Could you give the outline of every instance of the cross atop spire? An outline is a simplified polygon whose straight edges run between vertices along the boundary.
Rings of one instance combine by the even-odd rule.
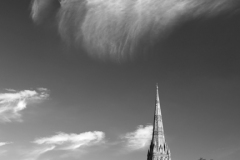
[[[158,88],[158,84],[156,84],[156,91],[155,110],[154,117],[153,128],[152,139],[149,151],[148,152],[148,160],[171,160],[170,153],[170,151],[165,141],[163,126],[161,110],[160,105],[159,95]]]

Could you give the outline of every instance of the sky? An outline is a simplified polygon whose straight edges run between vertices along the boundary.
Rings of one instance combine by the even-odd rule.
[[[30,0],[0,0],[0,144],[0,160],[81,160],[85,159],[92,160],[96,159],[103,160],[146,160],[152,126],[155,103],[155,86],[158,82],[165,136],[172,155],[172,160],[196,160],[202,157],[208,160],[240,160],[240,129],[238,125],[240,121],[239,111],[240,99],[240,54],[240,14],[238,10],[229,14],[224,14],[206,19],[201,17],[186,21],[175,29],[164,39],[160,39],[148,50],[148,54],[142,54],[134,58],[118,62],[89,56],[83,48],[68,47],[61,39],[53,25],[47,25],[39,26],[34,24],[30,16],[31,11]]]

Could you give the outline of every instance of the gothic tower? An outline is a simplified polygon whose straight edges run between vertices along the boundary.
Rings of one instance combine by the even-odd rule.
[[[152,138],[149,150],[148,151],[147,160],[171,160],[170,149],[169,149],[165,140],[163,127],[162,116],[161,112],[159,96],[158,89],[158,85],[156,85],[156,100],[154,117],[153,128]]]

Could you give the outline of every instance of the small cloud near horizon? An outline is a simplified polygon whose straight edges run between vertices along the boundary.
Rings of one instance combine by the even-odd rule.
[[[53,146],[45,146],[36,148],[30,151],[28,151],[24,153],[24,158],[25,156],[24,160],[35,160],[39,159],[40,156],[47,152],[51,151],[56,147],[52,145]]]
[[[152,136],[153,125],[149,125],[145,126],[141,125],[135,130],[136,131],[130,132],[121,137],[124,141],[125,143],[125,147],[130,151],[132,151],[142,149],[149,146]]]
[[[39,157],[47,152],[54,151],[66,151],[61,155],[57,155],[60,157],[72,156],[72,154],[74,155],[76,151],[81,152],[82,147],[88,147],[98,145],[104,143],[105,135],[105,133],[100,131],[94,131],[92,132],[86,132],[78,134],[73,133],[69,134],[61,132],[60,132],[55,135],[48,137],[39,138],[35,139],[32,143],[37,145],[35,149],[32,150],[25,153],[26,160],[35,160]]]
[[[28,104],[33,103],[38,103],[42,101],[47,99],[49,96],[49,90],[45,88],[39,88],[35,90],[26,90],[18,91],[11,89],[5,89],[10,93],[0,93],[0,122],[14,122],[12,121],[22,122],[22,116],[21,112],[25,109],[26,109]]]
[[[3,146],[10,144],[12,144],[12,142],[0,142],[0,147]]]

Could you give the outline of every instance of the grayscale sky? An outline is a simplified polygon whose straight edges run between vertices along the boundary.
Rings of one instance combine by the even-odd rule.
[[[118,63],[106,60],[101,60],[88,56],[83,49],[68,48],[62,41],[53,26],[38,26],[33,23],[30,17],[30,0],[0,0],[0,160],[135,160],[146,160],[155,102],[155,84],[158,83],[165,134],[166,139],[171,151],[173,160],[197,160],[201,157],[208,159],[221,160],[240,160],[240,154],[240,107],[240,44],[240,13],[236,11],[230,15],[223,15],[206,20],[201,18],[186,22],[173,31],[169,36],[155,44],[149,51],[149,55],[142,55],[137,58]]]

